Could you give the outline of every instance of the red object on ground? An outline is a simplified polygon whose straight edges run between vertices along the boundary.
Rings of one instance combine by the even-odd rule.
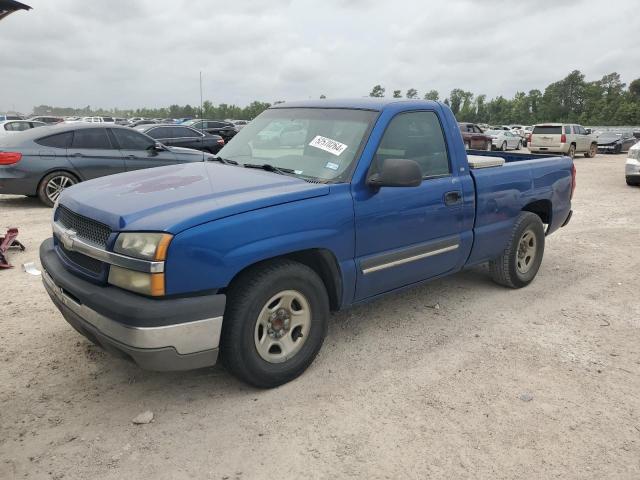
[[[18,248],[24,252],[25,248],[23,244],[16,240],[18,233],[18,228],[9,228],[5,236],[0,236],[0,269],[4,269],[13,268],[13,265],[9,264],[6,253],[9,248]]]

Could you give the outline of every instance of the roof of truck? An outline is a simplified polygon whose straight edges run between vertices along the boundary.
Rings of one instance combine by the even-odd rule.
[[[303,101],[289,101],[272,106],[271,108],[333,108],[356,109],[380,111],[385,107],[391,104],[404,103],[408,106],[419,105],[425,106],[429,105],[432,106],[438,103],[437,102],[422,100],[401,99],[378,97],[364,97],[362,98],[332,99],[302,100]]]

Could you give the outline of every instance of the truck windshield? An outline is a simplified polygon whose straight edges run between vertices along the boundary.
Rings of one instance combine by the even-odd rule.
[[[241,130],[218,154],[222,158],[244,164],[267,164],[280,169],[292,170],[294,175],[315,180],[337,182],[345,180],[350,175],[356,155],[370,126],[377,116],[377,112],[362,110],[311,108],[278,108],[266,110]]]

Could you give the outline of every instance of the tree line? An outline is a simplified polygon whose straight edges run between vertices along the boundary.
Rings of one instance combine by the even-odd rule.
[[[585,125],[615,126],[620,125],[640,125],[640,79],[633,80],[628,87],[623,83],[619,74],[615,72],[604,76],[598,81],[585,81],[585,75],[578,70],[574,70],[561,80],[552,83],[543,90],[534,89],[527,92],[519,91],[510,99],[500,96],[488,100],[486,95],[473,93],[455,87],[443,101],[450,106],[458,121],[493,124],[517,124],[528,125],[545,122],[579,123]],[[385,97],[386,89],[379,84],[372,88],[369,97]],[[440,100],[440,94],[436,89],[425,92],[422,98],[429,100]],[[415,99],[420,98],[416,88],[410,88],[404,93],[404,98]],[[391,97],[396,98],[403,98],[402,90],[393,90]]]
[[[627,86],[616,72],[605,75],[600,80],[586,81],[583,73],[575,69],[563,79],[550,84],[542,91],[534,88],[528,92],[519,91],[511,99],[500,96],[490,99],[484,94],[477,94],[455,87],[443,101],[450,107],[459,121],[494,124],[518,124],[529,125],[542,122],[555,122],[578,123],[585,125],[640,125],[640,79],[636,79]],[[197,117],[217,119],[241,119],[250,120],[272,105],[266,102],[255,101],[244,107],[223,103],[216,105],[207,100],[202,106],[180,105],[159,108],[115,109],[92,108],[88,106],[81,108],[69,108],[41,105],[34,108],[34,115],[85,116],[102,115],[119,117],[172,118]],[[392,89],[391,94],[392,98],[403,98],[416,99],[421,97],[417,89],[411,88],[404,92]],[[380,85],[375,85],[368,95],[372,97],[386,97],[386,89]],[[429,100],[440,100],[440,92],[432,89],[423,94],[422,98]],[[320,95],[321,100],[327,96]]]
[[[250,120],[272,105],[270,103],[255,101],[244,107],[222,103],[216,106],[209,100],[203,102],[201,111],[200,106],[192,106],[188,104],[183,106],[175,105],[159,108],[115,109],[93,108],[89,105],[83,108],[56,107],[47,105],[40,105],[33,108],[33,115],[76,116],[109,116],[127,118],[137,117],[152,118],[180,118],[193,117],[217,119],[239,119]]]

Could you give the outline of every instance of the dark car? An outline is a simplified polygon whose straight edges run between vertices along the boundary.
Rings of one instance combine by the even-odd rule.
[[[598,151],[604,153],[609,153],[618,154],[624,152],[628,152],[629,150],[638,140],[631,132],[604,132],[598,136],[597,143],[598,141]]]
[[[64,121],[64,117],[54,116],[35,116],[28,119],[31,121],[35,121],[42,122],[48,124],[55,124],[60,123]]]
[[[492,150],[492,140],[491,136],[485,135],[480,127],[476,124],[463,122],[459,122],[458,125],[462,134],[465,147],[468,150],[472,149],[477,150]]]
[[[52,206],[64,189],[82,181],[122,172],[210,159],[211,155],[192,149],[165,146],[144,134],[126,127],[79,123],[40,127],[0,138],[0,194],[12,194],[39,197],[44,204]]]
[[[212,135],[206,132],[201,132],[190,127],[181,125],[165,124],[160,125],[146,125],[135,127],[136,130],[146,134],[165,145],[179,147],[190,148],[208,152],[215,154],[223,147],[225,143],[222,137],[218,135]]]
[[[233,123],[220,120],[195,119],[183,123],[182,125],[189,126],[198,130],[205,131],[211,134],[222,136],[226,143],[238,133],[238,128]]]
[[[144,125],[154,125],[158,124],[158,122],[154,120],[149,120],[143,119],[128,124],[127,126],[133,128]]]

